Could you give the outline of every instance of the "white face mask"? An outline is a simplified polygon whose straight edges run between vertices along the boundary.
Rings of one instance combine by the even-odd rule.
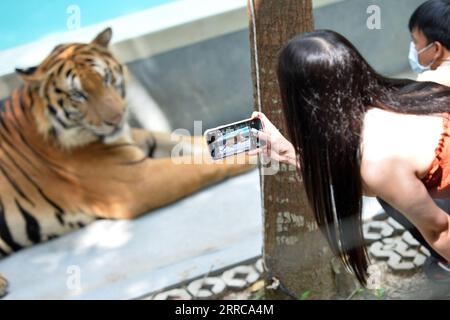
[[[414,42],[411,41],[410,45],[409,58],[409,62],[411,67],[413,71],[417,73],[421,73],[423,72],[431,69],[431,67],[436,60],[436,59],[426,66],[421,65],[419,61],[419,55],[424,52],[430,48],[431,48],[434,43],[430,43],[429,45],[422,49],[418,52],[415,46]]]

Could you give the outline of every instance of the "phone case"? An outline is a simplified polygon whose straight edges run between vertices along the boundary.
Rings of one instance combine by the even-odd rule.
[[[251,150],[259,147],[259,139],[253,140],[252,135],[257,133],[253,131],[263,130],[263,124],[261,120],[257,118],[249,118],[243,120],[228,124],[209,129],[205,131],[204,136],[207,142],[209,151],[211,156],[214,160],[217,160]],[[255,120],[259,120],[260,125],[256,128],[250,125],[240,128],[231,130],[227,133],[222,129],[230,128],[241,125]],[[207,140],[211,137],[215,137],[220,135],[219,139],[213,141]],[[221,134],[214,135],[213,132],[218,132]],[[229,138],[226,134],[230,134]]]

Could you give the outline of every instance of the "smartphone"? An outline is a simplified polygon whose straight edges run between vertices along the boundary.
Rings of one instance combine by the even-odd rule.
[[[206,130],[204,134],[208,147],[212,159],[217,160],[244,152],[262,147],[263,145],[258,137],[258,131],[264,130],[262,122],[259,118],[252,118]]]

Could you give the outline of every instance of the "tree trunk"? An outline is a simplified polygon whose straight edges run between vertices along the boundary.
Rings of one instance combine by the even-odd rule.
[[[266,299],[304,298],[318,298],[325,299],[335,297],[337,292],[335,279],[331,264],[333,256],[321,232],[319,231],[312,212],[308,204],[302,181],[294,168],[281,165],[279,173],[272,175],[265,175],[261,172],[264,224],[264,260],[267,278],[275,277],[281,281],[281,290],[266,289]],[[254,87],[255,110],[260,108],[286,137],[287,132],[283,119],[281,102],[276,75],[277,57],[281,48],[295,35],[313,30],[312,4],[310,0],[248,0],[248,9],[250,24],[250,38],[252,58],[252,72]],[[261,107],[259,104],[257,78],[259,79]]]

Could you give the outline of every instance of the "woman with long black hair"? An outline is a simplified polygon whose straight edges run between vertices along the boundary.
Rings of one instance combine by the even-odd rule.
[[[318,224],[328,240],[332,249],[355,274],[361,283],[366,284],[368,258],[363,239],[361,211],[363,195],[379,197],[401,212],[418,229],[430,246],[446,260],[450,262],[450,216],[433,202],[432,198],[450,198],[450,88],[431,82],[419,82],[386,78],[375,72],[347,39],[332,31],[316,31],[293,38],[279,54],[278,77],[283,106],[283,112],[291,142],[284,138],[263,113],[256,113],[252,116],[263,119],[264,129],[259,138],[267,141],[267,147],[251,153],[263,152],[274,160],[296,165],[301,173],[310,205],[314,212]]]

